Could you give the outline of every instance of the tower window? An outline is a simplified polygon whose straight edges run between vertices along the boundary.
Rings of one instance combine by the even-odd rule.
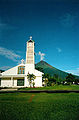
[[[25,67],[23,66],[19,66],[18,69],[18,74],[25,74]]]

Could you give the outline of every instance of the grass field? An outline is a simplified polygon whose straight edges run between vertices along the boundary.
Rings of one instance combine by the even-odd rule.
[[[79,93],[55,93],[51,94],[45,93],[34,93],[36,94],[30,93],[7,93],[5,94],[0,94],[0,120],[79,120]]]
[[[21,88],[18,90],[28,90],[26,91],[31,90],[79,90],[79,85],[54,85],[56,86],[52,86],[48,87],[50,86],[45,87],[35,88]]]

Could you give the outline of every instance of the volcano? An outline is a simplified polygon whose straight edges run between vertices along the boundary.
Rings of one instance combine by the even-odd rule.
[[[68,74],[68,73],[58,69],[52,66],[46,62],[45,61],[42,61],[38,62],[35,66],[35,68],[44,73],[48,73],[49,75],[53,77],[55,73],[57,75],[59,75],[57,76],[61,79],[65,79]],[[79,78],[79,76],[74,76],[77,77]]]

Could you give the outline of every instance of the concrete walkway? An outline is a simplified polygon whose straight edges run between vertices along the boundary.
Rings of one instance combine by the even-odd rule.
[[[1,89],[0,91],[17,91],[19,89],[15,88],[17,89]]]

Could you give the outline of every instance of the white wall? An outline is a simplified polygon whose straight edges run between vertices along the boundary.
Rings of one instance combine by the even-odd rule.
[[[29,75],[30,74],[34,73],[34,64],[25,64],[25,74],[27,75],[29,71]]]
[[[29,82],[26,76],[25,79],[25,85],[26,87],[30,87]]]
[[[17,87],[17,78],[16,80],[12,80],[14,81],[14,85],[12,86]]]
[[[43,77],[39,76],[37,77],[36,78],[34,81],[35,83],[35,87],[42,87],[42,78]]]
[[[1,80],[1,87],[12,87],[12,80]]]

